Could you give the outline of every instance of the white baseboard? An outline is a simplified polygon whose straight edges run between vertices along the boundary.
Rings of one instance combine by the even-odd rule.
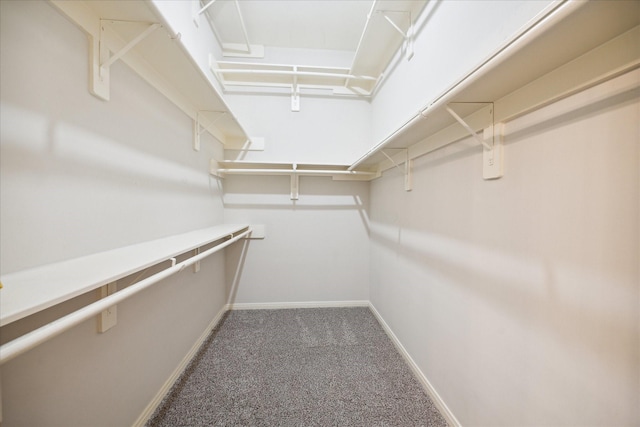
[[[404,347],[388,325],[381,316],[372,303],[369,303],[369,308],[394,344],[400,353],[404,358],[415,375],[433,402],[450,426],[455,427],[461,427],[461,425],[457,419],[442,399]]]
[[[215,328],[227,310],[227,306],[223,306],[201,335],[181,361],[145,409],[131,427],[143,427],[154,413],[162,401],[196,354],[213,329]]]
[[[363,300],[352,300],[350,301],[328,301],[306,302],[289,302],[267,303],[233,303],[226,306],[228,310],[243,310],[266,309],[282,309],[305,308],[324,308],[347,307],[369,307],[369,301]]]

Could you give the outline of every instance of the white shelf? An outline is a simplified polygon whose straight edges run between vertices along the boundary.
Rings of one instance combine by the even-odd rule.
[[[3,287],[0,291],[0,327],[95,289],[146,268],[171,259],[176,256],[248,229],[248,225],[235,225],[225,224],[103,252],[1,276]]]
[[[350,168],[374,168],[380,172],[394,166],[385,154],[393,158],[396,164],[418,157],[469,135],[445,109],[449,104],[458,103],[454,109],[478,132],[492,124],[507,121],[534,109],[634,69],[640,66],[640,2],[566,2],[517,37],[508,42],[485,61],[437,97],[426,102],[424,108],[355,161]],[[408,150],[408,157],[406,152],[395,154],[391,151],[382,154],[385,149]],[[487,112],[492,109],[493,117]]]
[[[385,19],[385,15],[404,31],[410,31],[409,27],[413,26],[417,18],[427,4],[426,0],[376,0],[370,12],[350,69],[350,74],[375,76],[379,78],[385,70],[394,56],[405,40],[402,34],[397,30]],[[347,86],[353,89],[358,89],[370,95],[375,89],[379,81],[355,80],[350,80]]]
[[[405,40],[408,47],[411,43],[411,33],[416,19],[427,3],[427,0],[375,0],[370,11],[350,68],[324,66],[320,64],[308,65],[282,64],[271,64],[260,62],[234,62],[218,61],[212,57],[211,67],[218,80],[224,87],[233,86],[247,86],[261,88],[289,88],[297,95],[300,89],[309,89],[332,90],[334,95],[343,96],[348,95],[370,97],[380,81],[381,75]],[[213,7],[206,12],[212,23],[212,28],[217,28],[211,13]],[[222,19],[220,14],[216,19]]]
[[[55,6],[89,35],[95,51],[101,36],[111,52],[116,52],[137,36],[146,25],[157,23],[161,26],[141,40],[120,58],[124,62],[173,102],[189,116],[197,121],[223,144],[235,144],[245,142],[248,138],[246,132],[234,117],[222,96],[212,84],[213,76],[208,77],[188,52],[179,36],[171,33],[170,27],[150,1],[104,1],[100,0],[84,1],[69,1],[51,0]],[[211,118],[205,113],[198,116],[198,112],[228,113],[220,117]],[[117,85],[118,81],[111,81],[109,85]]]
[[[309,164],[269,162],[235,161],[226,160],[219,162],[212,161],[211,173],[216,176],[235,175],[295,175],[318,176],[330,176],[337,180],[370,180],[376,177],[376,173],[371,171],[362,169],[349,171],[349,165],[321,164]]]
[[[351,74],[349,68],[316,66],[239,62],[218,61],[216,64],[212,63],[212,70],[223,86],[283,87],[298,93],[298,88],[325,89],[332,89],[334,93],[347,94],[344,89],[348,86],[349,82],[368,82],[373,85],[377,82],[379,76],[357,75]],[[350,93],[369,95],[360,91]]]

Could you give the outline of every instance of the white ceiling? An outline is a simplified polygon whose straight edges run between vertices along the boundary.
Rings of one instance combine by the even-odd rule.
[[[373,2],[372,0],[240,0],[238,3],[242,13],[250,43],[256,45],[263,45],[267,47],[277,47],[355,51],[357,47]],[[244,39],[235,0],[218,0],[207,10],[223,43],[244,43]]]

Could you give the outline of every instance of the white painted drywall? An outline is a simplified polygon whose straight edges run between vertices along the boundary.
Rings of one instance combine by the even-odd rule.
[[[200,153],[192,151],[192,121],[119,61],[111,67],[111,101],[104,102],[88,94],[88,45],[86,36],[47,2],[1,2],[0,11],[0,265],[2,274],[221,223],[223,219],[222,191],[208,175],[209,157],[222,155],[222,148],[205,135]],[[3,427],[26,425],[97,426],[132,425],[225,303],[223,253],[203,261],[200,273],[194,274],[189,269],[118,305],[118,325],[104,334],[97,334],[95,320],[84,323],[2,366]],[[40,320],[29,318],[1,329],[2,340]],[[73,305],[69,303],[55,309],[63,312]]]
[[[302,94],[300,98],[301,107],[299,112],[291,111],[291,94],[276,95],[256,94],[251,95],[234,93],[226,95],[229,105],[250,135],[265,138],[265,150],[257,152],[242,152],[230,150],[225,151],[226,158],[230,160],[242,160],[266,162],[285,162],[350,165],[354,157],[363,152],[369,144],[371,131],[371,106],[367,100],[350,98],[331,98],[324,96],[306,96]]]
[[[638,89],[592,104],[610,89],[607,83],[506,124],[505,177],[496,181],[482,181],[481,150],[468,139],[414,161],[413,192],[404,192],[402,177],[393,169],[371,185],[371,301],[463,426],[525,426],[558,425],[629,426],[640,424],[638,397],[640,393],[640,298],[640,136],[639,129],[640,105]]]
[[[371,146],[380,142],[400,127],[457,81],[478,66],[553,1],[547,0],[513,1],[458,0],[454,1],[430,1],[414,25],[414,57],[408,62],[400,51],[389,66],[372,103],[372,132]]]
[[[230,222],[243,222],[266,225],[266,239],[252,240],[244,247],[238,245],[227,251],[227,280],[232,293],[230,303],[257,303],[355,301],[368,300],[369,274],[368,198],[369,182],[337,182],[325,177],[300,177],[300,195],[297,201],[290,200],[290,181],[288,177],[233,176],[226,178],[224,183],[225,221]]]

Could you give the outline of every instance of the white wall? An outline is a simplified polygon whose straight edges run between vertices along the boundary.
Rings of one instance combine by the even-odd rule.
[[[297,201],[290,200],[290,181],[288,177],[261,177],[234,176],[225,179],[225,221],[266,225],[266,239],[253,240],[245,247],[238,245],[227,251],[227,278],[233,303],[257,303],[355,301],[368,300],[369,274],[369,226],[368,222],[369,182],[336,182],[324,177],[300,177],[300,195]]]
[[[615,425],[628,426],[640,424],[639,260],[640,202],[639,90],[592,103],[610,90],[610,82],[506,124],[505,177],[496,181],[482,181],[481,153],[475,142],[465,141],[415,160],[413,192],[403,192],[402,177],[393,169],[371,185],[371,300],[463,426]]]
[[[453,1],[430,1],[415,23],[414,57],[408,62],[401,54],[396,55],[389,67],[372,103],[372,146],[382,141],[448,88],[484,61],[509,39],[514,36],[552,2],[547,0],[513,1],[485,0],[457,0]]]
[[[210,181],[207,171],[209,158],[223,151],[209,139],[204,140],[200,154],[191,149],[192,121],[120,62],[112,66],[111,102],[102,102],[88,92],[88,43],[85,35],[46,2],[1,1],[0,6],[0,162],[0,266],[2,274],[221,223],[223,219],[222,192],[216,181]],[[68,426],[131,425],[225,303],[223,253],[204,261],[199,275],[187,270],[118,305],[118,325],[104,334],[97,334],[95,320],[88,321],[2,366],[3,425],[63,425]],[[3,340],[40,319],[27,319],[5,327],[0,332]],[[52,311],[66,311],[72,302]],[[80,299],[90,300],[96,297],[92,294]]]
[[[225,156],[229,159],[268,162],[285,162],[350,165],[353,159],[363,152],[369,144],[371,132],[371,107],[368,101],[362,99],[301,95],[300,99],[301,107],[299,112],[291,112],[291,95],[268,95],[255,93],[251,95],[243,94],[226,94],[228,103],[251,137],[265,137],[265,151],[241,152],[226,149]]]

